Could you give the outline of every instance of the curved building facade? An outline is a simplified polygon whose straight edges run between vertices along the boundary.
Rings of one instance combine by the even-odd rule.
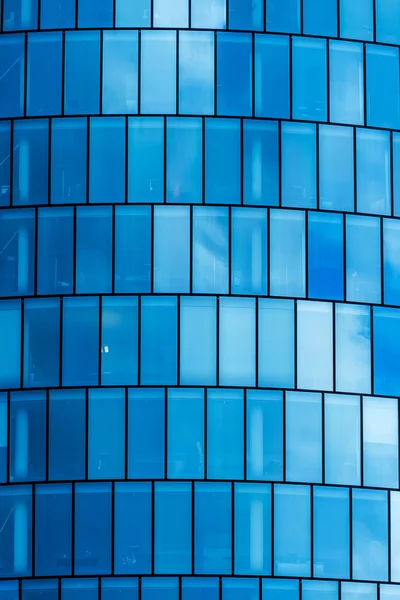
[[[400,600],[399,398],[400,394],[400,2],[393,0],[1,0],[0,49],[0,600]]]

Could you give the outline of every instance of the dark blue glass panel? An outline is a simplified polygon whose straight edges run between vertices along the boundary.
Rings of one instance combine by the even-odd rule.
[[[151,577],[151,578],[142,578],[141,596],[141,600],[178,600],[179,596],[179,579],[170,577],[171,578],[161,577],[157,578]]]
[[[96,0],[95,4],[92,0],[79,0],[78,8],[78,27],[86,28],[87,27],[111,27],[113,18],[113,0]]]
[[[368,41],[373,40],[374,34],[374,27],[373,23],[374,19],[374,10],[373,8],[374,0],[340,0],[340,36],[345,38],[366,40]]]
[[[21,300],[13,301],[0,301],[0,334],[3,342],[0,346],[0,388],[6,389],[20,387],[21,349]]]
[[[102,112],[105,114],[134,114],[138,112],[138,31],[117,31],[104,31],[103,36],[103,47]]]
[[[86,163],[87,149],[87,120],[83,118],[64,118],[60,119],[52,119],[51,142],[51,204],[76,203],[83,203],[87,201]]]
[[[0,488],[0,519],[3,524],[2,539],[2,543],[0,546],[0,557],[2,565],[2,577],[19,577],[32,575],[32,486],[22,485],[15,486],[9,485]]]
[[[1,36],[0,43],[0,117],[17,117],[23,115],[24,107],[24,81],[25,55],[24,36],[20,34]]]
[[[203,31],[199,32],[195,31],[179,31],[179,113],[184,114],[214,114],[214,47],[215,37],[213,32]]]
[[[400,311],[396,309],[382,308],[374,308],[373,318],[374,326],[374,393],[385,395],[398,395],[400,388],[400,374],[397,366],[400,359]]]
[[[137,385],[138,371],[138,297],[111,296],[102,298],[102,330],[101,353],[101,380],[103,385]]]
[[[240,204],[241,198],[241,159],[240,155],[241,141],[241,134],[240,121],[236,119],[206,119],[205,126],[205,202],[212,204]]]
[[[343,216],[320,212],[310,212],[308,216],[308,293],[311,298],[325,298],[335,300],[343,299],[344,290],[343,235]]]
[[[279,144],[278,124],[274,122],[255,120],[243,120],[243,178],[244,182],[243,199],[244,204],[270,206],[277,206],[279,202],[279,171],[278,167],[279,155],[278,142]]]
[[[102,600],[114,600],[117,598],[120,600],[138,600],[138,594],[139,582],[137,578],[127,578],[129,577],[119,578],[113,577],[111,578],[102,578],[102,583],[101,594]]]
[[[243,577],[239,578],[224,578],[222,581],[222,596],[223,600],[260,600],[259,589],[259,580],[255,578],[246,578]]]
[[[3,29],[5,31],[32,29],[37,29],[38,25],[38,0],[4,0]]]
[[[27,116],[53,115],[61,113],[61,103],[62,91],[61,87],[62,73],[62,36],[61,32],[54,32],[50,33],[37,33],[28,35],[28,59],[27,82]]]
[[[40,29],[56,29],[73,28],[75,24],[75,12],[76,4],[75,0],[64,0],[61,2],[56,2],[53,0],[40,0]]]
[[[217,114],[221,115],[234,116],[241,115],[246,116],[250,116],[252,112],[252,72],[251,68],[252,60],[252,38],[250,34],[238,33],[226,33],[217,33]]]
[[[128,118],[128,159],[127,163],[128,177],[128,202],[148,202],[155,203],[164,201],[164,154],[165,150],[164,139],[164,119],[155,117],[146,118]]]
[[[167,202],[178,203],[201,203],[203,190],[202,174],[203,162],[203,137],[202,120],[198,118],[167,118]]]
[[[151,208],[146,206],[118,206],[115,210],[115,293],[140,292],[150,292],[151,241]]]
[[[73,249],[74,217],[72,208],[52,208],[38,209],[38,245],[37,268],[37,294],[67,294],[73,292]]]
[[[299,581],[295,580],[286,580],[282,579],[272,578],[270,579],[262,579],[262,585],[263,599],[264,595],[269,600],[299,600]]]
[[[250,3],[246,0],[230,0],[229,5],[229,26],[231,29],[244,30],[264,30],[264,4],[263,0],[256,0]]]
[[[12,579],[8,581],[0,581],[0,593],[3,600],[18,600],[19,596],[19,584],[18,580],[13,581]]]
[[[142,297],[141,304],[141,367],[140,380],[143,385],[160,385],[176,384],[177,376],[177,297]]]
[[[181,582],[182,590],[182,600],[219,600],[219,579],[215,577],[216,578],[198,577],[200,578],[192,577],[182,578]]]
[[[290,113],[290,77],[289,64],[290,58],[289,41],[289,37],[273,35],[266,36],[262,35],[255,35],[255,42],[255,115],[261,117],[288,118]]]
[[[266,0],[266,27],[267,31],[279,31],[291,33],[300,33],[300,0]]]
[[[46,600],[58,600],[58,580],[54,579],[37,579],[32,581],[27,580],[22,582],[21,590],[22,594],[22,600],[35,600],[38,598],[42,598]]]
[[[10,203],[11,179],[11,121],[4,121],[0,123],[0,206],[8,206]]]
[[[0,482],[2,483],[7,481],[7,472],[8,468],[7,461],[8,439],[8,401],[7,394],[8,393],[4,392],[0,394]]]
[[[45,119],[15,121],[14,126],[13,153],[13,204],[17,205],[38,204],[44,204],[48,203],[48,155],[49,133],[49,121]]]
[[[78,207],[76,218],[76,293],[104,293],[111,292],[112,284],[112,211],[110,206],[103,207]]]
[[[31,391],[29,392],[16,392],[11,394],[10,403],[10,452],[9,463],[11,481],[43,481],[46,477],[46,393],[41,391]]]
[[[14,210],[0,211],[0,296],[32,295],[34,290],[34,248],[35,238],[34,217],[35,217],[33,209],[16,209]]]
[[[121,117],[108,117],[104,118],[94,118],[90,119],[89,185],[89,202],[98,203],[120,203],[125,201],[125,119]]]
[[[292,102],[293,118],[297,119],[317,121],[327,121],[327,78],[326,41],[304,37],[295,37],[292,41]]]
[[[80,578],[75,579],[71,578],[61,579],[62,600],[98,600],[98,579]]]
[[[65,75],[64,106],[65,114],[95,114],[99,112],[100,98],[100,33],[97,31],[76,31],[65,33]]]
[[[337,0],[326,0],[322,2],[319,0],[303,0],[303,30],[305,34],[309,34],[330,37],[337,37]]]

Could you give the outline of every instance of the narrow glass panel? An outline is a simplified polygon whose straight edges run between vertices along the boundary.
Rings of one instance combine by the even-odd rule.
[[[125,201],[125,140],[126,136],[125,129],[125,119],[121,117],[90,118],[89,183],[89,202],[96,203],[120,203]]]
[[[286,481],[321,482],[322,478],[322,411],[321,394],[286,392],[286,445],[285,449],[286,455]]]
[[[158,114],[162,113],[173,114],[176,112],[176,33],[175,31],[161,31],[154,30],[150,31],[142,31],[141,37],[141,113]],[[164,91],[160,95],[160,90]]]
[[[198,118],[193,119],[189,118],[178,118],[167,118],[167,202],[193,204],[202,202],[203,156],[203,137],[202,120]]]
[[[67,294],[73,292],[73,239],[74,217],[72,208],[61,208],[53,207],[38,209],[38,246],[37,269],[37,288],[38,294]]]
[[[371,322],[370,307],[348,304],[336,304],[336,337],[335,341],[336,373],[336,390],[343,392],[371,393]]]
[[[2,543],[0,546],[0,556],[2,564],[2,577],[19,577],[32,575],[32,487],[27,485],[22,485],[14,486],[10,485],[0,487],[0,518],[3,525],[2,538]]]
[[[205,124],[205,202],[212,204],[240,204],[241,200],[241,128],[239,119],[206,119]]]
[[[331,40],[329,43],[330,75],[330,120],[334,122],[362,125],[364,121],[364,79],[363,46],[353,42],[335,41]]]
[[[27,481],[43,481],[46,477],[46,395],[44,391],[31,391],[29,392],[16,392],[11,394],[10,401],[10,448],[9,465],[10,481],[20,482]]]
[[[64,106],[65,114],[94,114],[99,113],[100,93],[100,31],[74,31],[65,33],[65,75],[64,98]]]
[[[254,59],[255,67],[255,115],[259,117],[289,118],[290,114],[290,78],[289,63],[290,59],[289,40],[289,36],[267,35],[269,36],[255,34],[255,55]]]
[[[78,207],[76,218],[76,293],[104,293],[111,292],[112,286],[111,276],[112,268],[112,210],[110,206],[102,207]]]
[[[243,194],[243,203],[252,205],[269,206],[277,206],[279,202],[279,179],[278,158],[279,154],[278,143],[278,123],[251,119],[243,122]]]
[[[34,268],[35,220],[35,214],[33,209],[15,209],[0,211],[0,296],[32,295],[34,290]]]
[[[215,37],[213,32],[203,31],[199,32],[195,31],[179,31],[179,114],[197,114],[201,115],[214,113],[214,41]]]
[[[356,158],[357,170],[357,211],[365,213],[388,215],[391,213],[391,179],[390,166],[391,162],[390,149],[390,132],[369,129],[357,129],[356,134],[357,154]]]
[[[102,112],[105,114],[134,114],[138,112],[138,31],[103,31],[103,68],[102,91],[103,97]]]
[[[165,150],[164,137],[164,119],[155,117],[145,118],[128,118],[128,158],[127,162],[128,182],[128,202],[135,202],[142,203],[147,202],[156,203],[164,201],[164,154]]]
[[[62,118],[52,119],[51,140],[51,204],[70,204],[83,203],[87,201],[86,179],[87,149],[87,120],[83,118]]]
[[[28,58],[27,81],[27,104],[26,108],[28,116],[53,115],[61,113],[62,84],[62,32],[42,33],[38,32],[34,34],[28,34]]]
[[[400,266],[398,257],[400,256],[400,221],[392,219],[383,219],[383,245],[384,259],[384,302],[393,305],[400,305],[400,281],[398,275]]]
[[[228,215],[228,209],[224,207],[193,207],[193,214],[193,289],[193,293],[224,294],[228,293],[229,262],[228,257],[229,224]]]
[[[375,127],[387,127],[399,129],[400,124],[399,72],[399,49],[394,47],[375,45],[368,44],[366,47],[366,73],[367,95],[367,125]]]
[[[293,90],[292,94],[293,112],[293,118],[297,119],[317,121],[327,121],[327,62],[326,55],[327,49],[325,40],[303,37],[294,37],[292,41],[292,82]]]
[[[316,206],[316,125],[299,123],[285,123],[281,124],[282,152],[282,205],[294,207],[315,208]]]
[[[182,296],[180,302],[180,384],[185,385],[215,385],[216,379],[216,327],[217,323],[216,310],[216,297]]]
[[[44,204],[48,203],[48,156],[49,134],[49,119],[33,119],[31,120],[22,120],[14,122],[13,155],[13,205]]]
[[[25,56],[25,46],[24,41],[26,37],[22,34],[1,35],[0,44],[0,117],[8,118],[13,117],[23,116],[24,108]]]
[[[354,211],[354,133],[353,128],[327,125],[321,125],[319,128],[319,200],[321,209],[341,211]]]
[[[258,385],[269,387],[294,387],[294,305],[293,301],[287,300],[259,299],[258,330]]]
[[[397,396],[400,392],[400,374],[397,366],[400,359],[400,311],[396,309],[391,309],[390,308],[374,308],[373,313],[373,325],[374,337],[373,341],[374,355],[374,388],[373,393],[391,396]]]
[[[102,328],[101,351],[101,381],[103,385],[137,385],[138,373],[138,297],[111,296],[102,298]]]
[[[7,466],[8,443],[8,411],[9,413],[8,404],[8,397],[6,392],[2,392],[0,395],[0,483],[7,482],[8,464]]]
[[[21,383],[20,377],[21,361],[21,300],[15,300],[11,301],[0,301],[0,339],[2,343],[0,345],[0,387],[4,389],[20,387]]]
[[[232,209],[231,215],[232,231],[231,250],[232,254],[231,263],[231,286],[232,294],[267,295],[267,266],[268,256],[267,233],[267,211],[262,209],[247,209],[242,207]]]
[[[297,306],[297,351],[298,385],[301,389],[332,390],[333,384],[333,323],[332,304],[324,302],[299,302]]]
[[[177,373],[177,298],[166,296],[157,298],[148,296],[141,299],[141,367],[140,382],[145,385],[176,385]]]
[[[11,180],[11,121],[4,121],[0,123],[0,206],[9,206],[10,202]]]
[[[334,300],[342,300],[344,295],[344,275],[343,270],[344,266],[343,257],[344,250],[343,245],[343,216],[330,213],[318,212],[309,212],[308,217],[308,295],[312,298],[324,298]]]
[[[274,574],[286,576],[310,576],[311,572],[310,563],[310,550],[311,546],[310,529],[310,487],[300,485],[276,485],[274,489]]]
[[[322,487],[316,486],[314,490],[314,577],[343,578],[348,578],[350,573],[350,511],[349,492],[348,488]]]
[[[190,291],[190,237],[191,233],[190,226],[190,209],[186,206],[179,207],[175,206],[154,206],[154,254],[153,263],[154,291],[165,293],[184,293]]]
[[[390,577],[391,581],[400,582],[400,564],[397,558],[399,556],[400,548],[400,538],[399,534],[400,528],[400,493],[392,491],[390,492],[390,522],[391,528],[390,532],[391,536],[390,541],[391,562],[390,567]],[[395,600],[395,598],[390,599]]]
[[[351,485],[360,485],[360,398],[357,396],[325,394],[325,421],[324,425],[325,441],[325,483]]]
[[[369,486],[397,488],[398,483],[398,399],[390,398],[363,397],[363,423],[364,485]]]
[[[290,296],[301,297],[305,296],[305,216],[303,211],[286,211],[273,209],[270,213],[270,294],[278,296]]]
[[[242,385],[255,386],[256,359],[255,336],[255,300],[251,298],[242,298],[225,297],[220,299],[219,346],[219,380],[221,385]]]
[[[217,34],[217,114],[229,116],[251,116],[252,110],[252,38],[251,34],[223,32]]]
[[[116,293],[126,293],[149,292],[151,288],[150,280],[151,276],[151,208],[147,206],[116,206],[115,211],[115,245],[114,249],[115,255],[115,279],[114,284]]]
[[[346,219],[346,270],[347,300],[360,302],[377,303],[381,303],[381,291],[380,222],[378,218],[348,215]]]
[[[247,390],[246,444],[247,478],[251,480],[283,480],[283,411],[282,392],[254,390]]]

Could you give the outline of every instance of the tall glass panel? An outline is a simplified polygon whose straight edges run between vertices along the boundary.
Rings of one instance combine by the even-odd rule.
[[[326,70],[327,66],[326,54],[327,50],[326,41],[305,37],[294,37],[292,41],[292,104],[293,118],[302,120],[327,121],[327,74]]]
[[[363,46],[354,42],[334,41],[330,41],[329,45],[330,75],[330,120],[334,122],[354,124],[362,125],[364,121],[364,76],[363,53]]]
[[[346,272],[347,300],[360,302],[379,303],[381,299],[381,263],[380,222],[378,218],[348,215],[346,219]]]
[[[320,394],[292,392],[286,392],[286,421],[285,425],[286,443],[285,451],[286,459],[286,481],[321,482],[322,476],[322,403]]]
[[[301,389],[332,390],[333,384],[333,317],[332,304],[324,302],[309,302],[299,301],[297,308],[297,353],[298,385]]]
[[[292,123],[282,123],[281,128],[282,158],[282,205],[298,208],[316,208],[316,128],[314,124]]]
[[[261,35],[255,35],[255,54],[254,58],[255,80],[255,115],[259,117],[288,118],[290,113],[290,72],[289,68],[290,54],[289,37],[285,36],[271,35],[267,36]]]
[[[324,411],[325,459],[325,482],[331,484],[360,485],[361,477],[360,452],[361,454],[360,441],[361,430],[360,419],[360,398],[357,396],[326,394],[324,398],[325,404]]]
[[[141,35],[141,100],[141,112],[145,114],[174,114],[176,111],[176,72],[177,68],[176,61],[176,31],[161,31],[153,30],[151,31],[143,31]],[[163,93],[159,94],[162,88]]]
[[[357,171],[357,208],[358,212],[388,215],[391,213],[391,178],[390,167],[391,163],[390,132],[370,129],[357,129],[356,134],[357,153],[356,157]]]
[[[271,295],[305,297],[305,216],[303,211],[297,211],[270,210],[270,291]]]
[[[398,403],[396,398],[363,397],[363,441],[364,473],[364,485],[371,486],[397,488],[398,484],[398,456],[399,452],[398,443]]]
[[[252,38],[250,34],[225,32],[217,34],[217,95],[217,114],[229,116],[250,116],[252,112],[252,72],[251,68],[252,60]]]
[[[199,32],[193,31],[179,31],[179,113],[184,114],[214,114],[214,43],[215,37],[212,32],[203,31]]]

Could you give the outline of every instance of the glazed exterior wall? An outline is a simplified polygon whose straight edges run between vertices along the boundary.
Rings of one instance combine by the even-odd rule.
[[[0,7],[0,600],[394,600],[400,597],[400,472],[399,449],[400,343],[400,4],[393,0],[56,0],[3,0]]]

